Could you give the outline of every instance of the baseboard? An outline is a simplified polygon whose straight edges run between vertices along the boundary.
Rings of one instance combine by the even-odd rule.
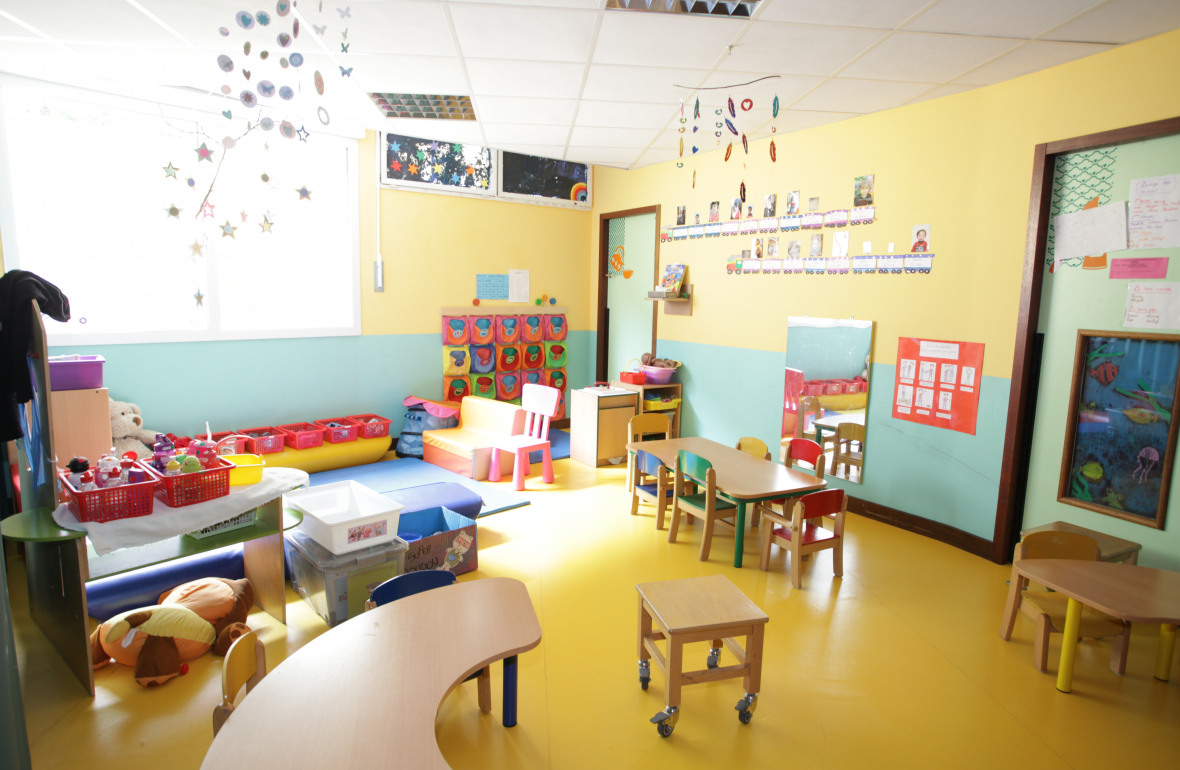
[[[993,543],[950,526],[869,501],[849,496],[848,507],[849,512],[936,540],[989,560],[993,560]]]

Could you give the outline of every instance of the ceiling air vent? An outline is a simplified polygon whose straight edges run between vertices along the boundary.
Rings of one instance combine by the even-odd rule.
[[[761,0],[726,1],[722,0],[607,0],[607,9],[629,10],[659,13],[676,13],[733,18],[750,18],[760,5]]]
[[[370,93],[370,97],[386,118],[398,118],[450,120],[476,120],[470,96],[396,93]]]

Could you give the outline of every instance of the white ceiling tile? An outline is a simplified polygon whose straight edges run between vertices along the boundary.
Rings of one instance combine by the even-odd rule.
[[[553,99],[485,96],[477,96],[473,100],[477,117],[481,120],[491,123],[533,123],[553,125],[569,125],[573,120],[578,107],[578,101],[571,99]]]
[[[783,2],[777,0],[766,4],[758,15],[759,20],[840,26],[863,27],[881,29],[894,29],[929,4],[931,0],[882,0],[867,2],[863,0],[824,0],[820,2]]]
[[[64,42],[101,39],[109,43],[132,45],[150,40],[167,38],[167,42],[175,45],[176,39],[157,24],[123,0],[94,0],[90,2],[46,2],[42,0],[4,0],[3,10],[46,35]]]
[[[797,109],[853,113],[868,113],[892,108],[900,105],[922,93],[929,87],[924,84],[839,78],[826,82],[793,105]]]
[[[1100,4],[1102,0],[990,0],[982,3],[978,0],[941,0],[905,26],[905,30],[946,33],[969,36],[988,36],[1031,39]]]
[[[995,38],[974,38],[952,35],[900,32],[893,33],[879,45],[842,71],[840,77],[938,83],[945,82],[1019,45],[1017,41]]]
[[[596,10],[602,7],[602,0],[512,0],[512,5],[531,6],[557,7],[588,10]],[[506,4],[504,0],[463,0],[466,4],[479,5],[487,5],[502,6]]]
[[[592,65],[587,73],[585,86],[582,95],[584,99],[600,101],[631,101],[677,105],[689,96],[706,73],[702,70],[688,70],[664,68],[638,68],[614,65]]]
[[[1134,41],[1180,27],[1180,3],[1175,0],[1114,0],[1098,7],[1044,35],[1043,39],[1050,40],[1122,44]]]
[[[449,24],[443,6],[437,3],[380,1],[376,2],[341,1],[324,3],[323,12],[318,12],[318,3],[310,2],[301,4],[300,11],[311,24],[325,27],[324,38],[334,51],[339,51],[341,43],[348,42],[350,53],[384,53],[431,56],[457,54]],[[350,14],[348,18],[340,18],[337,7],[348,7]],[[347,40],[342,39],[347,29]]]
[[[683,14],[643,13],[620,11],[604,12],[596,47],[593,53],[593,61],[598,64],[610,64],[694,68],[711,68],[722,53],[744,26],[746,22],[725,18],[692,16]]]
[[[659,129],[679,118],[679,108],[664,104],[646,104],[619,102],[582,101],[577,113],[577,125],[599,127],[629,127]],[[691,121],[691,108],[686,110],[687,119]]]
[[[571,144],[587,146],[641,148],[645,147],[652,142],[658,132],[647,129],[588,127],[576,126],[572,132],[570,138]]]
[[[582,145],[575,150],[571,148],[568,158],[577,162],[613,166],[623,168],[630,167],[640,155],[640,151],[633,148],[622,148],[618,147]]]
[[[581,65],[562,63],[548,63],[544,66],[538,66],[532,62],[488,59],[467,59],[468,74],[474,93],[503,96],[546,97],[567,98],[577,95],[581,85],[583,69]]]
[[[449,57],[374,56],[341,57],[342,66],[353,69],[351,77],[357,79],[367,91],[414,93],[435,93],[453,95],[468,95],[469,87],[459,59]],[[340,78],[340,72],[336,68],[333,78]]]
[[[558,144],[550,145],[531,143],[511,143],[507,144],[498,145],[497,149],[503,150],[520,154],[524,154],[560,160],[564,160],[565,144]]]
[[[913,104],[969,91],[974,89],[978,86],[968,85],[942,85],[933,87],[928,91],[906,102],[906,104]]]
[[[543,62],[553,61],[582,62],[587,60],[596,25],[597,13],[562,9],[519,8],[487,5],[477,6],[455,4],[450,6],[452,21],[465,56],[474,58],[521,59]]]
[[[570,126],[522,125],[518,123],[498,124],[491,124],[484,122],[484,134],[490,146],[499,147],[506,143],[515,142],[556,145],[565,143],[570,134]]]
[[[750,28],[720,65],[721,69],[804,75],[826,76],[833,73],[880,39],[885,34],[877,30],[810,26],[794,24],[764,23]]]
[[[729,95],[744,98],[751,98],[757,106],[770,103],[776,95],[782,105],[789,104],[817,85],[824,81],[824,77],[812,76],[777,75],[767,78],[763,71],[753,71],[739,72],[718,70],[710,75],[703,84],[708,90],[702,89],[699,93],[702,104],[723,104]]]
[[[857,113],[845,112],[813,111],[793,109],[780,115],[780,125],[778,133],[786,133],[805,129],[836,122],[857,116]]]
[[[958,78],[954,79],[953,83],[972,86],[993,84],[1061,64],[1110,49],[1111,46],[1094,44],[1036,41],[1031,41],[1010,52],[971,71]]]
[[[421,119],[383,119],[374,123],[380,130],[418,138],[485,146],[482,128],[478,123],[470,121],[448,121]]]

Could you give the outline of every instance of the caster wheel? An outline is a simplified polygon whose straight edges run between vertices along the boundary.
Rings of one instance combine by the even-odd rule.
[[[667,738],[672,734],[674,727],[666,722],[661,722],[656,725],[658,734],[663,738]]]
[[[711,649],[706,659],[707,668],[714,669],[718,667],[719,663],[720,649]]]
[[[643,690],[647,691],[650,680],[650,663],[646,660],[641,660],[638,665],[639,673],[639,681]]]
[[[640,677],[639,680],[641,687],[644,691],[648,690],[650,678],[646,677]]]
[[[750,710],[743,710],[738,712],[738,716],[739,720],[742,724],[748,724],[752,721],[753,714]]]

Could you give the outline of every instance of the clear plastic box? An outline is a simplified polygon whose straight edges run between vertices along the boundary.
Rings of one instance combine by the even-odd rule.
[[[291,585],[314,611],[330,625],[334,626],[364,611],[364,605],[374,587],[385,581],[403,573],[407,546],[404,541],[396,537],[390,542],[372,546],[343,555],[333,554],[298,528],[285,533],[284,543]]]

